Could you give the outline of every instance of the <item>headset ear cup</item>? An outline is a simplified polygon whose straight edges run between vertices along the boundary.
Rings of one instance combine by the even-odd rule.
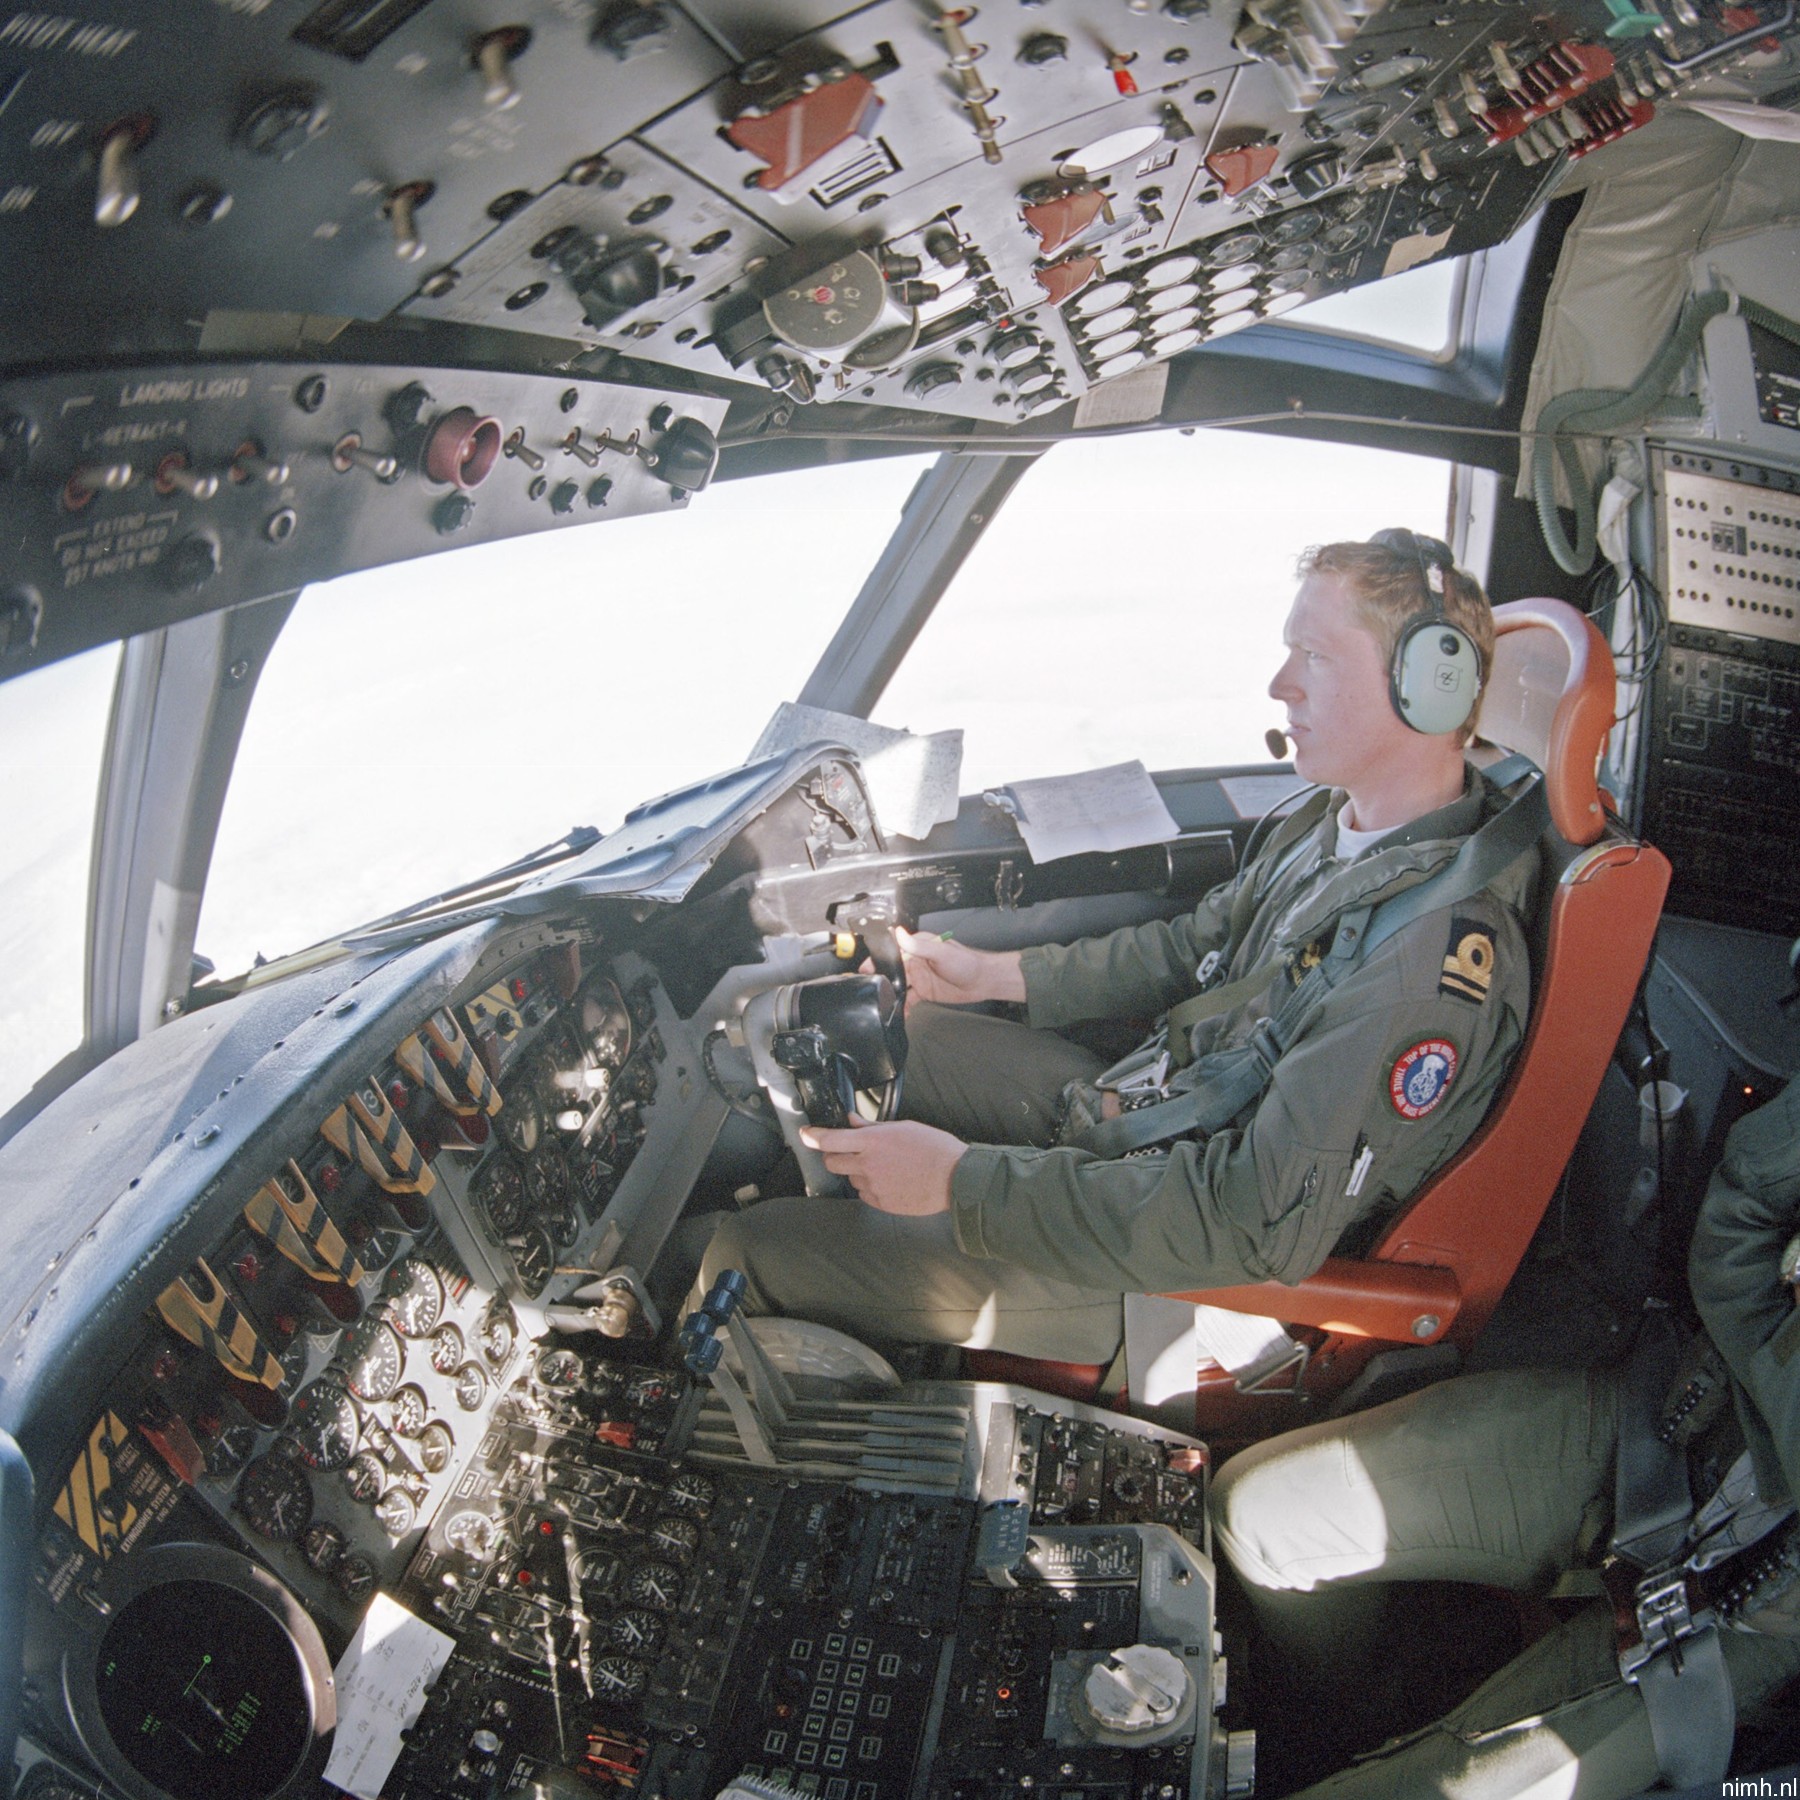
[[[1424,734],[1437,735],[1460,730],[1473,715],[1480,693],[1480,658],[1474,642],[1466,633],[1440,616],[1424,614],[1407,626],[1398,643],[1391,671],[1390,692],[1396,712],[1404,723]]]

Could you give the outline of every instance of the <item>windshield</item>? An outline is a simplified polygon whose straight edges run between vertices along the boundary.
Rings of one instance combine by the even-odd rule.
[[[38,1077],[80,1044],[84,1033],[85,933],[95,805],[120,651],[111,644],[13,679],[0,694],[0,759],[14,777],[0,785],[0,964],[9,974],[0,995],[0,1115],[21,1099]]]
[[[237,755],[200,918],[197,948],[225,975],[303,947],[469,879],[588,824],[610,831],[634,804],[743,761],[779,700],[796,696],[887,539],[927,458],[909,456],[716,485],[678,511],[547,532],[348,576],[306,589],[265,666]]]

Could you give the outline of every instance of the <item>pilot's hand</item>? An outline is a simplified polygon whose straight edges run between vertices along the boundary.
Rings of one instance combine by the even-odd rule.
[[[918,998],[947,1004],[968,1004],[987,1000],[1023,1001],[1026,995],[1018,951],[986,952],[930,933],[918,934],[895,928],[905,967],[908,1005]]]
[[[821,1153],[827,1171],[847,1178],[861,1200],[881,1211],[904,1216],[924,1216],[949,1211],[952,1174],[967,1146],[951,1134],[916,1121],[870,1124],[859,1122],[846,1129],[807,1127],[800,1132],[801,1143]]]

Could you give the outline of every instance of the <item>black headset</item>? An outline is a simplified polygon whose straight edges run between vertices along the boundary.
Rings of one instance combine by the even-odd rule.
[[[1443,604],[1447,577],[1454,569],[1453,553],[1442,540],[1398,528],[1376,532],[1369,541],[1401,559],[1416,561],[1427,599],[1427,609],[1410,618],[1400,632],[1390,670],[1390,698],[1399,719],[1423,734],[1438,735],[1459,730],[1472,718],[1482,689],[1481,655],[1472,637],[1447,619]]]

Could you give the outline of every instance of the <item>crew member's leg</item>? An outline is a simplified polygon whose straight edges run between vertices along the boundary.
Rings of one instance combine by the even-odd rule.
[[[968,1256],[957,1247],[949,1216],[921,1219],[890,1217],[851,1199],[771,1199],[722,1219],[704,1256],[695,1298],[727,1267],[746,1274],[748,1311],[808,1319],[836,1327],[882,1347],[911,1341],[999,1348],[1016,1354],[1105,1363],[1114,1355],[1122,1332],[1121,1297],[1039,1277],[1009,1265]],[[1048,1146],[1061,1090],[1069,1080],[1092,1078],[1103,1066],[1098,1057],[1057,1035],[986,1015],[921,1002],[910,1011],[903,1116],[935,1125],[971,1142]]]

